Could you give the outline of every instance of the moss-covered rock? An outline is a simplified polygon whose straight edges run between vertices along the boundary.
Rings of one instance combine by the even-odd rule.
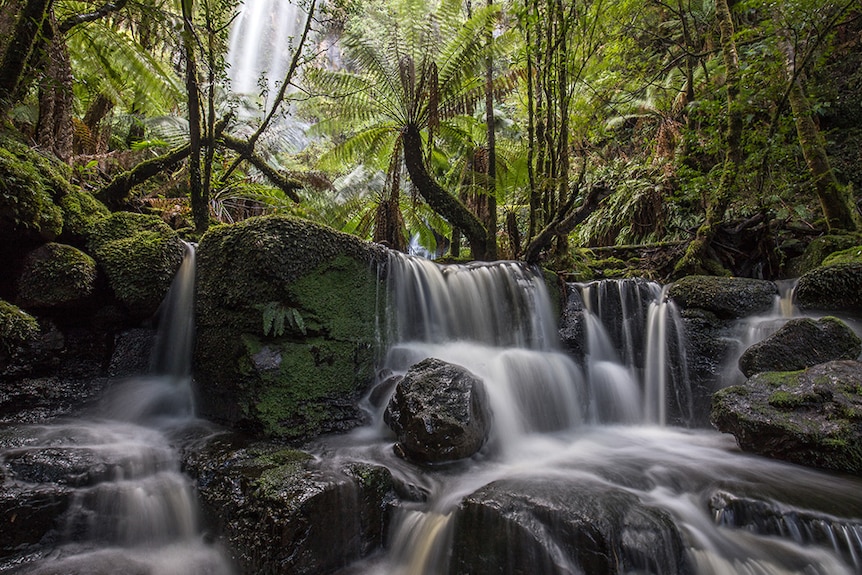
[[[766,372],[755,375],[743,385],[722,389],[713,396],[711,419],[713,425],[721,431],[733,434],[742,449],[762,455],[805,465],[862,475],[862,362],[844,360],[821,364],[802,371],[786,372]]]
[[[849,263],[857,263],[862,264],[862,245],[858,245],[847,249],[832,253],[823,260],[823,265],[825,266]]]
[[[314,575],[321,573],[331,573],[381,548],[386,528],[386,512],[394,497],[392,476],[388,470],[380,466],[352,463],[337,468],[330,463],[321,463],[307,453],[271,443],[246,444],[235,436],[223,435],[210,438],[205,444],[185,453],[185,471],[195,478],[204,512],[212,518],[209,522],[223,539],[242,573]]]
[[[831,254],[858,246],[862,240],[862,235],[854,233],[846,234],[831,234],[818,237],[810,242],[801,256],[792,260],[788,266],[787,275],[791,277],[798,277],[824,264],[824,260]]]
[[[377,273],[385,260],[385,249],[321,226],[293,218],[274,216],[250,219],[236,225],[212,228],[202,239],[198,249],[196,380],[199,388],[198,408],[202,415],[249,432],[287,439],[301,439],[325,432],[347,430],[362,421],[356,402],[372,381],[377,343],[377,299],[384,287]]]
[[[64,223],[63,236],[78,239],[88,238],[96,223],[100,220],[110,215],[109,209],[88,192],[81,190],[76,190],[67,194],[60,199],[59,204],[63,214]]]
[[[807,273],[800,278],[794,293],[796,306],[804,310],[815,310],[841,314],[851,314],[857,316],[862,316],[862,262],[851,262],[831,265],[817,268]]]
[[[176,233],[157,217],[125,212],[119,212],[95,222],[89,236],[88,249],[105,272],[110,286],[118,300],[125,305],[133,315],[143,318],[153,315],[164,298],[183,257],[183,245]]]
[[[818,320],[807,318],[798,318],[790,320],[775,333],[750,347],[740,356],[739,365],[740,369],[747,378],[757,373],[771,371],[795,371],[830,361],[845,359],[857,359],[862,351],[862,342],[844,322],[834,317],[825,317]]]
[[[39,326],[36,319],[19,308],[4,300],[0,300],[0,356],[11,353],[15,348],[35,339],[39,333]]]
[[[711,313],[720,319],[737,319],[771,310],[779,291],[773,282],[743,278],[734,278],[714,276],[687,276],[675,282],[669,290],[669,295],[683,310],[700,309]]]
[[[94,293],[97,274],[96,262],[90,256],[71,246],[55,243],[48,243],[33,251],[25,258],[23,270],[18,282],[18,303],[26,308],[40,308],[65,307],[79,304]]]
[[[0,220],[3,220],[14,229],[28,229],[37,232],[45,239],[53,240],[60,234],[63,228],[62,210],[54,203],[51,191],[36,167],[25,159],[20,158],[6,148],[0,147]]]

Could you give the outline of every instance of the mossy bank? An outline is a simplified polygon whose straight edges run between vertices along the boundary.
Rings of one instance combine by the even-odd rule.
[[[215,227],[202,238],[198,251],[196,378],[200,415],[254,434],[291,440],[308,438],[320,433],[347,430],[362,422],[356,403],[373,379],[378,342],[377,303],[384,287],[380,275],[386,252],[384,248],[300,219],[275,216],[250,219],[236,225]]]

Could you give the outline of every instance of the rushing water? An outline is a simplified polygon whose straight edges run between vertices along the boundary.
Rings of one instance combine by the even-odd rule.
[[[55,546],[0,567],[0,572],[31,574],[64,574],[230,575],[233,570],[220,550],[205,541],[198,519],[197,503],[190,479],[181,473],[178,455],[170,445],[169,436],[193,423],[190,383],[194,273],[194,249],[190,245],[163,307],[151,374],[115,384],[99,406],[86,418],[18,429],[20,446],[3,454],[6,461],[25,469],[31,460],[50,467],[52,459],[63,472],[57,476],[62,487],[56,498],[68,498],[54,535]]]
[[[383,423],[381,393],[391,393],[391,376],[369,395],[368,409],[375,423],[349,436],[328,439],[318,445],[320,454],[387,465],[399,481],[420,495],[395,507],[385,551],[343,571],[351,575],[433,575],[449,573],[574,573],[825,574],[862,573],[862,481],[740,453],[732,437],[709,430],[661,425],[670,420],[685,422],[691,409],[678,316],[659,286],[645,282],[581,285],[576,289],[582,298],[588,343],[583,362],[576,363],[558,348],[555,318],[542,277],[523,265],[509,262],[467,266],[439,266],[424,260],[393,255],[389,263],[391,299],[386,333],[390,345],[380,372],[397,375],[427,356],[462,365],[484,380],[494,418],[490,437],[483,451],[469,460],[425,469],[392,455],[393,438]],[[622,556],[590,558],[578,550],[577,516],[583,507],[592,509],[597,530],[625,515],[618,525]],[[639,530],[630,517],[641,517],[656,529]],[[616,307],[621,324],[610,320],[607,306]],[[470,532],[477,508],[483,520]],[[681,546],[681,561],[671,552]]]

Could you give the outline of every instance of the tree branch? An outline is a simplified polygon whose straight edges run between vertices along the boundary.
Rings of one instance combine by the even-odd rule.
[[[94,21],[102,18],[112,13],[120,10],[127,4],[128,0],[117,0],[114,2],[108,2],[93,12],[75,15],[67,18],[60,22],[58,26],[60,33],[65,34],[77,25]]]
[[[236,152],[240,155],[240,159],[246,160],[265,175],[272,183],[286,194],[294,201],[298,203],[301,201],[295,190],[302,188],[302,184],[286,176],[271,166],[261,157],[254,153],[254,148],[252,143],[244,141],[226,134],[222,134],[221,139],[222,143],[228,148]]]
[[[166,154],[143,162],[131,169],[118,175],[108,184],[96,193],[96,197],[110,208],[115,209],[120,207],[128,198],[133,187],[160,173],[172,165],[186,158],[190,152],[190,146],[187,144],[172,150]]]

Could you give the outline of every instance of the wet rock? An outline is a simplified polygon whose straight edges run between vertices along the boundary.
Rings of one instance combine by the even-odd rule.
[[[846,359],[857,359],[862,351],[862,342],[844,322],[835,317],[825,317],[818,320],[803,318],[791,319],[775,333],[764,340],[749,347],[740,357],[739,368],[747,378],[757,373],[771,371],[795,371],[830,361]]]
[[[321,433],[347,431],[365,421],[357,403],[374,380],[375,351],[378,347],[377,298],[385,289],[378,272],[386,258],[386,249],[315,224],[281,216],[248,219],[236,225],[213,228],[202,238],[197,253],[197,342],[194,367],[199,414],[216,422],[260,436],[294,440],[310,438]]]
[[[835,234],[828,234],[814,239],[806,246],[802,255],[791,260],[788,265],[788,277],[799,277],[825,264],[825,259],[835,252],[843,251],[859,245],[862,240],[862,235],[854,233],[843,234],[837,233]]]
[[[397,385],[383,418],[397,436],[396,453],[405,458],[424,463],[434,463],[470,457],[479,451],[486,441],[490,430],[491,414],[483,382],[464,368],[430,357],[411,367]]]
[[[143,328],[132,328],[116,334],[114,347],[108,370],[109,375],[113,377],[128,377],[145,374],[150,371],[152,354],[155,343],[156,333],[153,329]]]
[[[268,443],[245,444],[242,439],[231,435],[219,435],[184,451],[185,469],[196,481],[204,511],[228,548],[241,573],[308,575],[333,572],[381,548],[388,521],[387,511],[394,497],[392,477],[387,469],[374,465],[353,463],[327,467],[307,453]]]
[[[667,575],[690,573],[685,546],[672,518],[666,512],[643,503],[632,493],[620,488],[584,481],[567,480],[556,476],[551,481],[538,478],[501,480],[486,485],[463,500],[456,513],[453,540],[454,544],[449,573],[525,573],[551,575],[574,573],[601,573],[605,574],[648,573]]]
[[[60,526],[57,519],[69,508],[73,494],[72,488],[66,486],[49,484],[45,485],[30,485],[4,480],[0,487],[0,560],[24,554],[36,548],[40,542],[52,536]]]
[[[795,303],[801,310],[813,310],[855,315],[862,318],[862,262],[849,262],[820,267],[808,272],[799,279],[795,292]]]
[[[743,278],[734,278],[711,276],[687,276],[674,283],[669,290],[669,296],[684,310],[695,308],[712,313],[719,319],[737,319],[768,311],[773,305],[779,290],[773,282]]]
[[[836,361],[793,372],[768,372],[756,374],[743,385],[728,387],[717,392],[713,397],[711,421],[719,431],[733,434],[743,450],[804,465],[862,475],[862,367],[862,363],[855,361]]]
[[[583,313],[584,305],[577,287],[573,284],[567,284],[565,305],[562,312],[559,331],[561,343],[567,351],[579,364],[583,365],[586,352],[586,329],[584,324]]]
[[[96,400],[109,383],[108,378],[93,378],[84,380],[55,377],[42,377],[32,378],[26,377],[12,379],[0,384],[0,423],[41,423],[55,418],[79,415],[81,411]]]

